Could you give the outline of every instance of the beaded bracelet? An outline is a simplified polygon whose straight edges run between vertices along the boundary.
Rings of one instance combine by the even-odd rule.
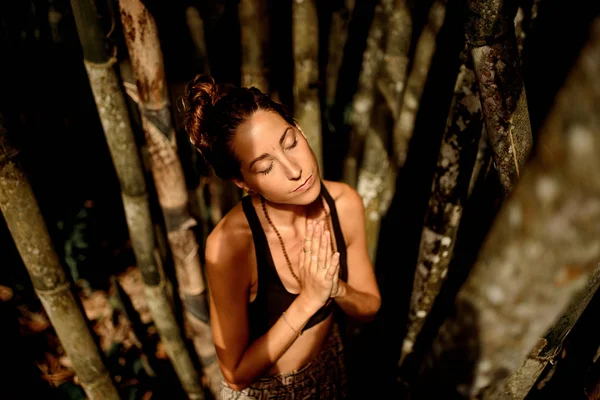
[[[282,314],[282,318],[295,333],[299,336],[303,333],[301,332],[303,331],[295,329],[289,322],[286,318],[285,315],[287,313],[283,312]]]

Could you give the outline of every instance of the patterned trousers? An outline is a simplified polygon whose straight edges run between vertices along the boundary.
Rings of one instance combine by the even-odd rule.
[[[343,345],[338,326],[334,323],[332,332],[325,346],[318,356],[307,364],[294,371],[272,375],[260,379],[242,391],[235,391],[222,382],[220,395],[222,400],[302,400],[307,399],[330,400],[347,399],[347,386],[343,352]]]

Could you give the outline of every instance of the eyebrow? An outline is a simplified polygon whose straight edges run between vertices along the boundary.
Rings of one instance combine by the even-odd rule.
[[[252,161],[249,165],[249,169],[252,169],[254,165],[255,164],[260,161],[264,160],[265,158],[269,157],[269,153],[263,153]],[[285,139],[287,133],[292,127],[290,126],[286,128],[286,129],[281,136],[279,140],[279,144],[281,145]]]

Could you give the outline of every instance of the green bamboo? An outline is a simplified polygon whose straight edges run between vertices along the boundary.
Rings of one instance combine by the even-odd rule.
[[[13,239],[29,275],[36,293],[42,304],[82,386],[87,396],[92,400],[116,400],[120,398],[117,390],[102,359],[101,353],[91,333],[77,297],[73,293],[64,269],[60,262],[30,184],[18,160],[18,150],[9,143],[6,130],[0,125],[0,208]]]
[[[125,101],[114,66],[116,59],[105,54],[105,41],[96,19],[97,12],[93,1],[85,0],[72,0],[71,2],[84,54],[84,62],[111,156],[120,182],[122,199],[134,253],[144,281],[146,296],[155,296],[147,302],[158,332],[181,383],[190,398],[197,399],[202,397],[202,390],[198,373],[187,350],[170,301],[155,255],[155,241],[142,166],[132,130]]]

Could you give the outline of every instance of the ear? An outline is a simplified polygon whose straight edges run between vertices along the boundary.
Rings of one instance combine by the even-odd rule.
[[[232,179],[233,183],[239,188],[243,190],[248,191],[249,188],[248,187],[242,180],[236,179]]]
[[[244,191],[249,194],[255,194],[256,192],[247,186],[246,183],[240,180],[234,179],[233,181],[236,186]]]

